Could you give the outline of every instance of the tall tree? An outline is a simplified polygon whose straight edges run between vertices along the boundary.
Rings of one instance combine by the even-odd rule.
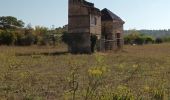
[[[19,27],[24,27],[24,23],[25,24],[22,20],[18,20],[16,17],[10,16],[1,16],[0,19],[0,25],[4,25],[3,26],[7,25],[11,25]]]

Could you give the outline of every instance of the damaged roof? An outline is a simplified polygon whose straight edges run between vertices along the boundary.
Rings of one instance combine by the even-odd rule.
[[[91,3],[85,0],[83,0],[84,5],[92,7],[94,7],[94,3]]]
[[[116,20],[124,23],[124,21],[118,16],[106,8],[105,8],[101,11],[102,15],[102,18],[101,19],[105,21],[106,20]]]

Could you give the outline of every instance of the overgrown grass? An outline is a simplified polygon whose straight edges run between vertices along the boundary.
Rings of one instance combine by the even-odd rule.
[[[92,55],[73,55],[66,52],[66,47],[60,45],[56,47],[39,47],[35,46],[29,47],[11,47],[1,46],[0,49],[0,100],[170,100],[170,44],[161,44],[159,45],[131,46],[125,46],[122,51],[102,53],[96,53]]]

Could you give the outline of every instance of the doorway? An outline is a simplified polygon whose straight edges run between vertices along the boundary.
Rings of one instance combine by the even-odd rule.
[[[122,47],[121,46],[121,34],[120,33],[116,33],[116,43],[118,48]]]
[[[97,36],[95,35],[91,35],[91,52],[94,53],[95,52],[95,48],[97,40]]]

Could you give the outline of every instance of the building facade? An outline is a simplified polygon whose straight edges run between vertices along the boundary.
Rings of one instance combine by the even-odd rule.
[[[123,35],[123,25],[125,22],[119,17],[109,10],[105,8],[106,9],[104,9],[101,11],[102,15],[101,19],[102,25],[102,36],[101,41],[102,41],[105,43],[101,46],[105,46],[101,49],[108,51],[106,50],[115,50],[123,47],[124,42]]]
[[[94,49],[97,48],[97,49],[102,51],[107,50],[113,50],[113,49],[118,47],[122,47],[123,44],[122,43],[123,40],[121,39],[123,31],[123,26],[124,22],[121,20],[120,20],[113,18],[114,17],[110,13],[110,17],[105,17],[108,16],[109,16],[109,12],[104,10],[100,11],[100,9],[96,8],[93,3],[88,2],[84,0],[69,0],[68,19],[68,30],[69,38],[70,42],[68,46],[69,47],[69,51],[73,53],[90,53],[94,52]],[[112,39],[112,42],[108,42],[107,40],[111,41]],[[116,39],[115,41],[115,37],[117,37]]]

